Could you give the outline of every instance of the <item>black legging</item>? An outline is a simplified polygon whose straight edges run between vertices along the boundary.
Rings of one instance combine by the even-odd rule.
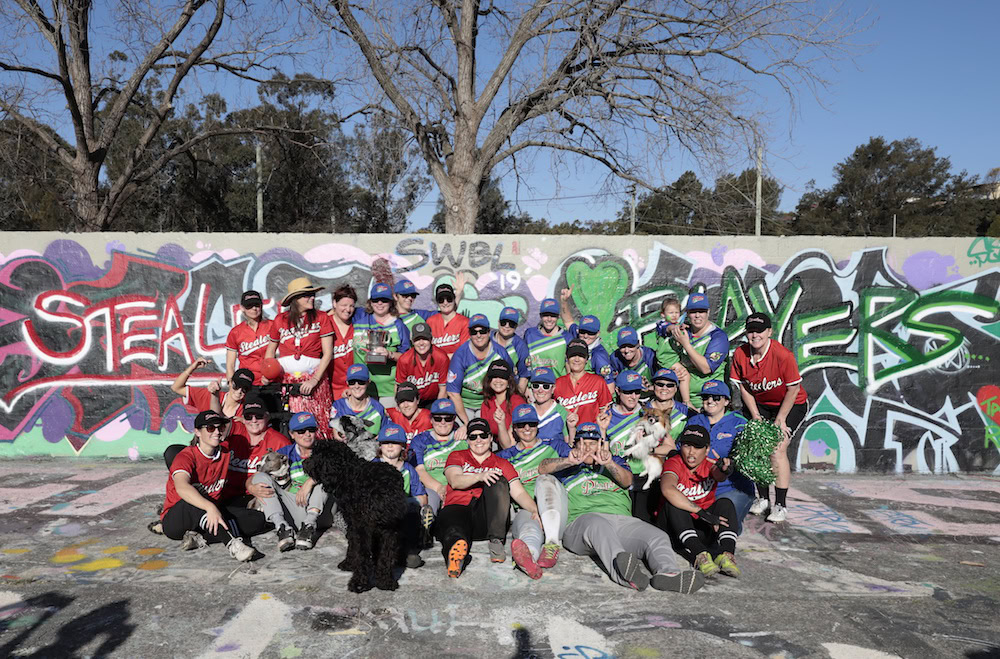
[[[713,526],[700,519],[693,518],[690,512],[677,508],[665,501],[658,521],[661,527],[674,537],[679,539],[687,550],[696,556],[701,553],[707,551],[714,557],[726,552],[735,553],[737,535],[733,527],[720,526],[718,531],[714,530]],[[706,510],[731,521],[736,519],[736,509],[731,499],[718,499]],[[705,544],[710,538],[712,542],[709,546]]]
[[[453,504],[442,507],[438,514],[435,524],[442,547],[442,552],[446,560],[451,547],[460,539],[469,543],[473,540],[495,539],[504,540],[509,528],[510,506],[510,494],[508,481],[502,477],[490,485],[483,487],[481,495],[467,505]]]
[[[632,516],[651,524],[655,524],[656,512],[661,503],[660,484],[659,479],[655,480],[648,489],[642,489],[649,477],[635,475],[630,495],[632,502]]]
[[[206,512],[182,499],[170,508],[162,520],[163,535],[174,540],[181,540],[186,531],[199,531],[209,543],[227,543],[230,539],[230,535],[220,524],[217,528],[217,532],[213,534],[201,524]],[[265,532],[266,520],[260,511],[247,509],[245,497],[238,497],[216,504],[226,524],[234,537],[249,537]]]

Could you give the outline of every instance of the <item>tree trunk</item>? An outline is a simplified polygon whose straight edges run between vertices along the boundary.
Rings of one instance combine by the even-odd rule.
[[[474,233],[480,208],[479,188],[478,184],[467,184],[459,188],[454,188],[450,194],[441,191],[445,202],[445,224],[446,232],[450,234],[469,234]]]
[[[73,184],[74,200],[72,205],[79,224],[78,229],[86,231],[96,231],[104,229],[101,218],[101,205],[99,195],[99,180],[100,164],[88,162],[73,171]]]

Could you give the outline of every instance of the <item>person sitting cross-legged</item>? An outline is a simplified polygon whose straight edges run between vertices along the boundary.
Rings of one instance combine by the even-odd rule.
[[[736,511],[732,500],[725,498],[715,498],[717,484],[726,480],[733,471],[733,465],[728,457],[716,461],[708,458],[710,434],[704,426],[691,425],[684,430],[678,439],[681,451],[666,460],[661,477],[661,491],[665,499],[659,519],[660,524],[681,542],[694,558],[694,567],[707,577],[719,572],[732,577],[740,577],[740,571],[734,560],[737,534],[729,525],[729,520],[735,519]]]
[[[614,582],[640,591],[651,585],[658,590],[691,593],[701,588],[705,582],[702,574],[694,570],[678,569],[669,536],[658,528],[631,516],[631,500],[627,491],[632,482],[632,474],[624,460],[611,454],[597,424],[584,422],[577,429],[576,444],[567,458],[548,458],[539,464],[535,490],[547,489],[553,473],[560,472],[563,487],[551,488],[557,496],[538,496],[539,515],[544,520],[550,506],[557,506],[568,525],[562,535],[563,546],[570,552],[582,555],[595,556]],[[643,563],[649,566],[652,576],[647,573]]]

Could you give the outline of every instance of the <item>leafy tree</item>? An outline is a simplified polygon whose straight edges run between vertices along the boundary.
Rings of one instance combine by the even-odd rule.
[[[68,222],[59,192],[66,189],[64,173],[49,152],[36,149],[30,139],[25,139],[23,135],[24,129],[12,120],[0,120],[0,231],[31,230],[60,230],[65,228]],[[55,141],[62,139],[51,133],[50,138]]]

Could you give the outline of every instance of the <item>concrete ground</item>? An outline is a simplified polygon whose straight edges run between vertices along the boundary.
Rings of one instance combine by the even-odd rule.
[[[277,553],[273,532],[253,540],[264,556],[249,564],[238,564],[219,546],[184,552],[177,543],[145,530],[161,501],[167,471],[155,462],[83,462],[67,459],[22,459],[0,464],[0,657],[401,657],[558,657],[564,659],[611,657],[1000,657],[1000,480],[987,476],[849,476],[811,473],[794,475],[790,522],[776,526],[751,517],[736,554],[744,575],[739,581],[719,576],[694,596],[630,591],[613,584],[592,560],[563,553],[557,566],[535,582],[505,564],[490,564],[483,543],[473,545],[474,561],[460,580],[448,580],[438,548],[423,552],[428,565],[402,574],[399,591],[356,594],[346,591],[347,574],[336,570],[346,545],[339,531],[326,532],[312,552]]]

